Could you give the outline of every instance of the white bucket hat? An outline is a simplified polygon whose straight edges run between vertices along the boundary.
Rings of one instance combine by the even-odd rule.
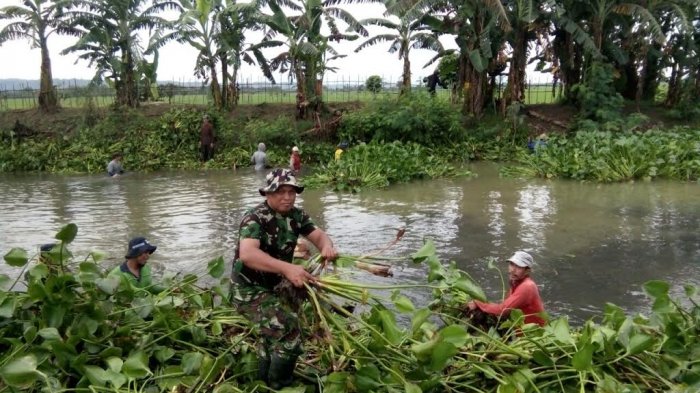
[[[534,263],[532,256],[526,252],[522,251],[517,251],[506,261],[511,262],[520,267],[531,268]]]

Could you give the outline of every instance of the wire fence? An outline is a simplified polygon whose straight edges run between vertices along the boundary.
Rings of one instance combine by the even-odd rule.
[[[400,91],[400,81],[383,79],[381,89],[376,94],[367,90],[364,79],[358,78],[339,78],[334,80],[324,79],[322,90],[323,101],[328,103],[362,101],[369,101],[398,95]],[[252,105],[266,103],[287,103],[292,104],[296,102],[296,83],[280,82],[274,84],[265,79],[255,80],[241,77],[235,87],[238,91],[238,105]],[[59,105],[65,108],[79,108],[88,106],[105,107],[115,103],[115,90],[108,86],[91,86],[85,81],[61,82],[56,88]],[[148,95],[149,99],[176,105],[207,105],[213,103],[209,86],[200,82],[178,81],[169,82],[159,82],[157,87],[151,87]],[[39,89],[26,85],[0,86],[0,111],[31,109],[38,108]],[[526,84],[525,93],[525,104],[541,104],[558,102],[562,90],[545,79],[539,81],[530,79]],[[452,90],[438,86],[435,90],[435,96],[449,98],[454,94]],[[507,81],[502,78],[497,85],[497,91],[493,94],[497,98],[501,96]],[[424,83],[412,85],[413,90],[429,90]],[[145,98],[145,93],[142,88],[140,96]]]

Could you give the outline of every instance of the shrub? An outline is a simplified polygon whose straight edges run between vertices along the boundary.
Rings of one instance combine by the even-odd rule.
[[[375,94],[379,93],[382,89],[382,79],[380,76],[376,75],[371,75],[373,76],[368,77],[365,83],[365,86],[368,91],[374,94]]]
[[[450,144],[463,139],[464,135],[464,130],[461,124],[459,111],[446,101],[432,97],[424,92],[405,95],[398,99],[390,98],[375,102],[359,111],[348,114],[344,117],[340,133],[342,139],[359,142],[382,141],[392,141],[415,142],[427,145],[435,145]]]

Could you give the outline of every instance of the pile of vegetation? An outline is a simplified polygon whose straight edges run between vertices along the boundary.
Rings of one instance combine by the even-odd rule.
[[[603,132],[578,132],[569,136],[552,136],[545,145],[541,145],[532,153],[522,150],[516,157],[516,165],[502,168],[502,174],[509,176],[540,177],[551,178],[555,177],[603,182],[608,182],[662,178],[687,181],[700,179],[700,130],[694,129],[676,128],[669,131],[651,130],[643,133]]]
[[[343,280],[340,268],[330,275],[321,274],[318,285],[306,287],[309,300],[301,314],[308,337],[305,355],[296,368],[294,392],[430,392],[461,391],[496,392],[556,392],[579,391],[620,392],[697,391],[700,387],[700,366],[696,356],[700,348],[700,310],[697,287],[686,287],[687,298],[683,303],[669,297],[669,284],[655,281],[643,285],[653,304],[651,316],[626,316],[621,308],[608,304],[599,323],[590,320],[579,328],[571,328],[564,316],[543,327],[522,324],[522,313],[513,312],[498,330],[481,331],[460,319],[463,303],[471,299],[484,299],[483,292],[466,273],[439,260],[433,243],[429,241],[409,259],[427,266],[426,284],[378,286]],[[97,252],[75,259],[66,247],[77,235],[77,227],[70,223],[55,236],[61,242],[35,264],[24,249],[13,249],[3,257],[9,265],[24,268],[16,280],[0,275],[0,390],[11,392],[237,392],[266,390],[255,378],[254,328],[233,310],[228,300],[228,280],[222,278],[225,263],[220,257],[208,263],[208,272],[219,283],[209,288],[200,287],[197,276],[163,280],[170,288],[156,295],[131,287],[123,280],[104,275]],[[418,287],[432,289],[433,299],[428,305],[415,305],[401,292]],[[354,313],[336,304],[346,298],[359,305]],[[26,291],[13,290],[19,280],[24,281]]]

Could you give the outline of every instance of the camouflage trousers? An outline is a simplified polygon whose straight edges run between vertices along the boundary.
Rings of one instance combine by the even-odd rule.
[[[252,322],[258,336],[257,349],[259,356],[269,358],[272,353],[291,355],[299,355],[302,351],[302,330],[298,314],[294,307],[270,290],[262,287],[238,284],[234,283],[232,289],[232,300],[238,312]]]

